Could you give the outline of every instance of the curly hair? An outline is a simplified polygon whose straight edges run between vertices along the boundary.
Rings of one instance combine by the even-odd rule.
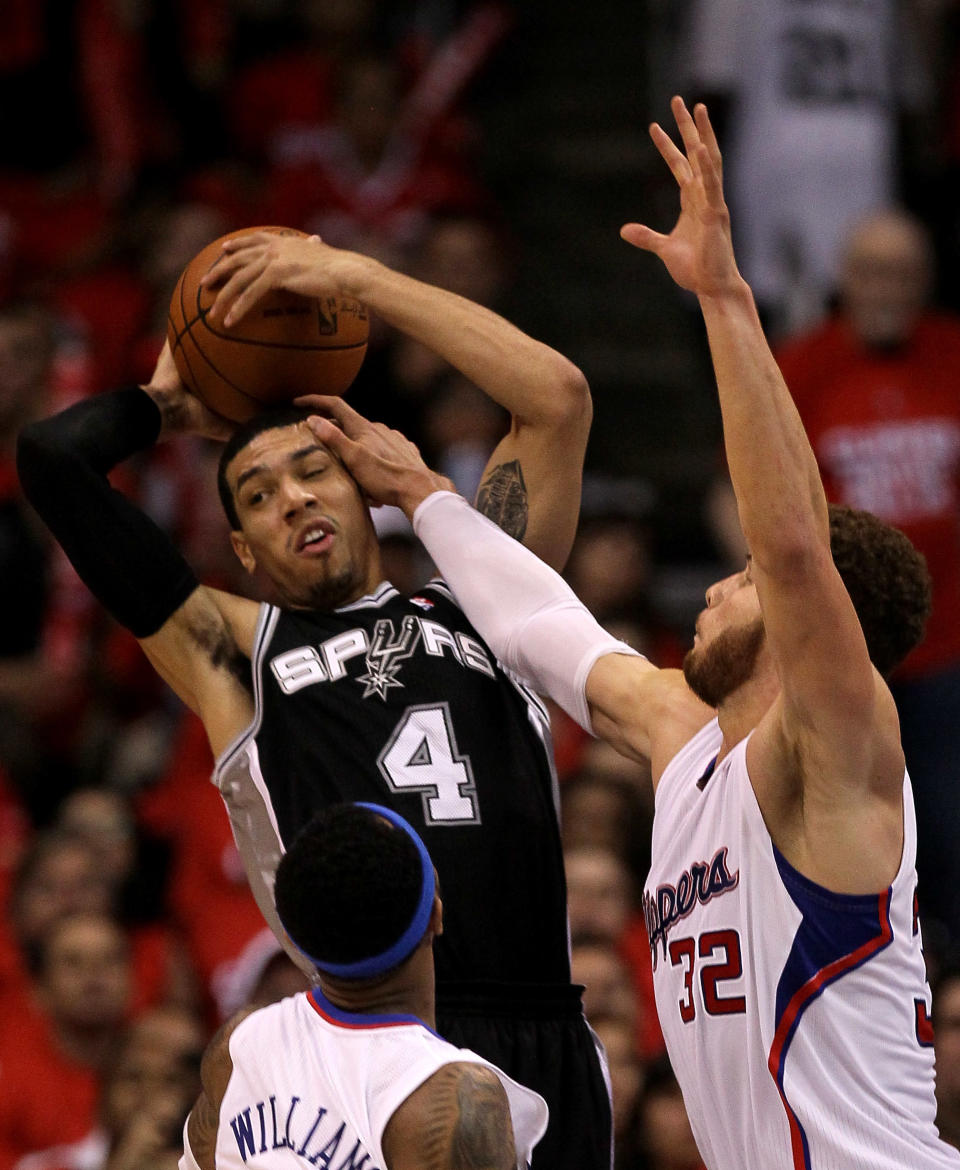
[[[931,583],[925,559],[901,531],[883,522],[871,513],[831,503],[829,509],[831,549],[834,561],[856,610],[873,664],[886,677],[922,640],[931,604]]]
[[[372,811],[352,804],[337,804],[322,811],[303,828],[281,860],[276,873],[275,894],[277,912],[292,941],[306,954],[331,963],[350,963],[384,952],[398,940],[414,916],[423,886],[423,866],[413,838]]]

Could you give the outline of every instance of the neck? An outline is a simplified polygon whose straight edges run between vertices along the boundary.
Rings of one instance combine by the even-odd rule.
[[[781,690],[779,680],[773,671],[764,671],[755,675],[722,702],[717,711],[719,725],[723,736],[723,741],[717,758],[719,762],[740,742],[755,729],[777,698]]]
[[[342,1010],[358,1014],[387,1015],[401,1014],[415,1016],[432,1029],[436,1028],[435,1009],[435,993],[431,950],[420,947],[400,968],[377,981],[364,980],[360,982],[334,978],[321,973],[319,977],[320,989],[329,1001]]]

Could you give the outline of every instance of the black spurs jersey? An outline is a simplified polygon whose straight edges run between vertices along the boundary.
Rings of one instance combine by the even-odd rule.
[[[219,759],[214,777],[224,797],[258,902],[273,927],[279,930],[272,899],[273,875],[282,850],[317,809],[340,800],[366,800],[391,806],[420,832],[437,868],[444,907],[444,933],[434,946],[438,983],[481,980],[502,983],[569,984],[569,965],[565,889],[548,715],[540,699],[498,665],[443,584],[433,581],[410,599],[385,583],[374,593],[331,613],[261,608],[253,664],[256,710],[253,726]]]

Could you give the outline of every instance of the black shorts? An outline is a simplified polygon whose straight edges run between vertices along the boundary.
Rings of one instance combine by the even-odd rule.
[[[612,1162],[612,1111],[608,1084],[597,1041],[582,1013],[580,987],[503,987],[459,984],[442,986],[437,992],[437,1031],[452,1044],[471,1049],[495,1064],[516,1081],[538,1092],[547,1102],[550,1114],[547,1132],[535,1148],[532,1165],[537,1170],[610,1170]]]

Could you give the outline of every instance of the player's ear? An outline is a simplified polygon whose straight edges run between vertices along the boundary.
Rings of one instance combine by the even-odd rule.
[[[439,891],[435,892],[428,930],[431,931],[434,937],[440,936],[443,932],[443,906]]]
[[[250,575],[256,570],[256,560],[243,533],[235,530],[230,533],[231,543],[234,551],[243,566]]]

